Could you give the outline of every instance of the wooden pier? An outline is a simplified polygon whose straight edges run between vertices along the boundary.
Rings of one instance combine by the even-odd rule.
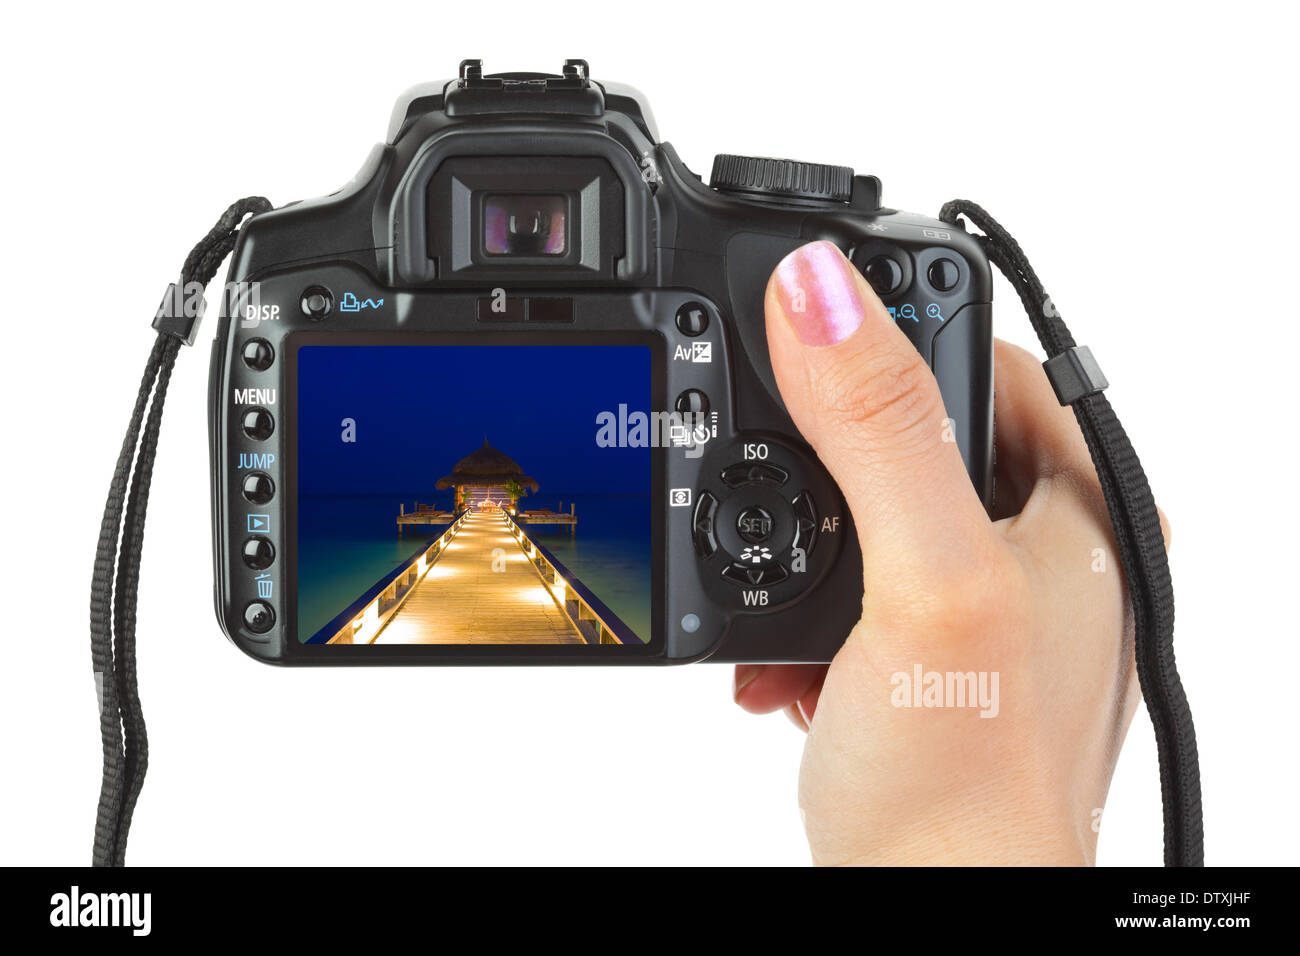
[[[455,518],[455,514],[433,505],[416,502],[410,512],[406,508],[405,502],[399,505],[399,514],[396,519],[399,537],[404,537],[407,527],[432,526],[450,524]],[[550,525],[559,527],[562,531],[566,530],[569,537],[575,537],[577,523],[575,503],[571,503],[569,513],[545,509],[523,510],[514,515],[514,520],[526,527]]]
[[[452,524],[440,537],[360,599],[337,619],[330,644],[447,644],[468,645],[641,643],[625,624],[545,551],[530,539],[519,520],[503,512],[464,512],[437,522],[428,519],[435,514],[418,512],[404,517],[425,519],[407,523]]]

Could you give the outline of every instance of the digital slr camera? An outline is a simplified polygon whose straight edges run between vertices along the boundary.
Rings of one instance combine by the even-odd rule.
[[[827,662],[860,616],[863,582],[861,554],[846,502],[783,408],[767,354],[763,302],[768,276],[784,255],[814,239],[834,242],[861,271],[938,378],[953,434],[975,488],[987,504],[991,494],[993,374],[990,265],[976,240],[951,224],[882,207],[879,180],[840,166],[730,155],[717,156],[707,185],[660,139],[648,105],[632,88],[592,81],[585,61],[569,60],[560,74],[483,74],[480,61],[468,60],[454,80],[413,89],[396,104],[387,136],[352,182],[334,194],[255,215],[240,231],[211,367],[210,420],[217,612],[234,644],[260,660],[284,664],[609,664],[714,661]]]

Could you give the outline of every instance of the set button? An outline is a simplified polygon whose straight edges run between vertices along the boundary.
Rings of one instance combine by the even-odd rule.
[[[775,526],[773,515],[765,508],[759,505],[751,505],[741,511],[737,518],[737,532],[741,539],[751,544],[761,544],[769,539]]]
[[[248,438],[259,441],[263,441],[267,439],[273,434],[275,425],[274,418],[270,412],[264,408],[256,407],[245,411],[241,420],[242,430]]]

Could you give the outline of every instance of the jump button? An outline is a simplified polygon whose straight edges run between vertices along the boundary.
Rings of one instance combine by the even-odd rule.
[[[261,505],[269,503],[274,496],[275,488],[273,480],[266,474],[259,472],[253,472],[246,475],[242,481],[242,493],[244,498],[251,503]]]

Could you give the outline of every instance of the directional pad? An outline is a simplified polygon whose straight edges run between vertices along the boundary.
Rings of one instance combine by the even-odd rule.
[[[772,464],[758,462],[756,463],[739,463],[729,466],[722,471],[720,477],[723,484],[732,489],[748,485],[768,485],[774,487],[779,487],[785,484],[789,478],[789,473],[784,469]]]
[[[811,554],[815,545],[818,531],[818,517],[815,503],[810,493],[804,489],[793,499],[792,503],[796,519],[796,530],[792,547],[802,549],[806,555]]]
[[[739,564],[732,564],[725,567],[722,572],[722,577],[731,583],[743,588],[768,587],[785,580],[789,575],[787,569],[779,563],[773,563],[763,567],[756,567]]]

